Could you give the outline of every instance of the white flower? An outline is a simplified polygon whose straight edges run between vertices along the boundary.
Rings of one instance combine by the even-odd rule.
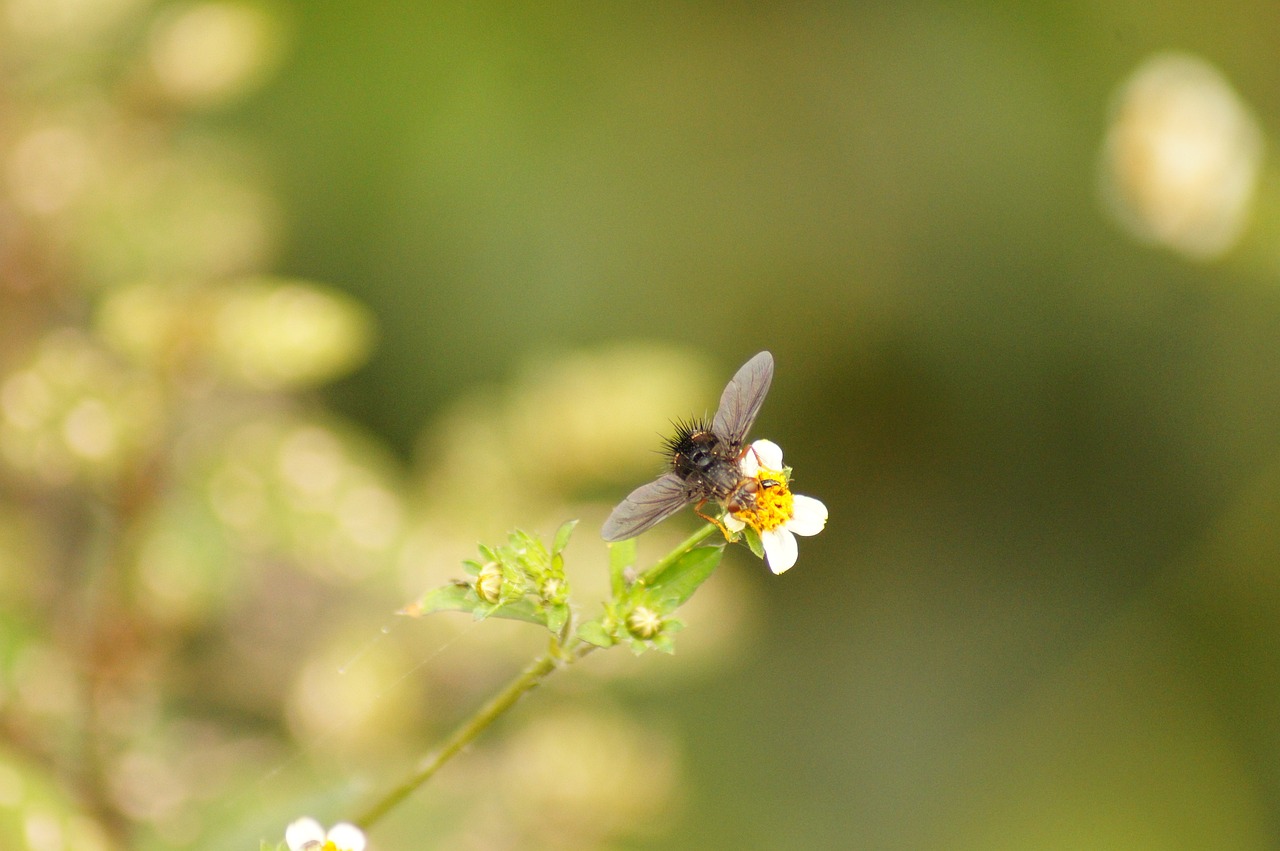
[[[821,501],[807,496],[791,494],[788,483],[788,472],[784,466],[781,448],[770,440],[756,440],[740,461],[743,475],[760,481],[753,507],[726,515],[723,519],[725,526],[734,532],[739,532],[749,525],[758,532],[768,565],[773,573],[780,574],[794,565],[799,554],[795,535],[812,536],[822,531],[828,518],[827,508]]]
[[[288,826],[285,833],[286,844],[291,851],[364,851],[367,841],[362,831],[354,825],[347,823],[336,824],[326,832],[320,823],[308,816],[295,821]]]

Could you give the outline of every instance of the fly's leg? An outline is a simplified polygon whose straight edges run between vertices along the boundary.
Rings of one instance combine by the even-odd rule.
[[[716,526],[722,533],[727,541],[733,542],[734,536],[723,523],[722,521],[717,518],[711,517],[705,514],[701,510],[708,500],[704,499],[697,504],[694,509],[695,513],[700,517]]]
[[[735,460],[739,463],[746,457],[747,453],[751,453],[756,455],[757,464],[759,461],[759,457],[752,444],[747,444],[737,456]]]

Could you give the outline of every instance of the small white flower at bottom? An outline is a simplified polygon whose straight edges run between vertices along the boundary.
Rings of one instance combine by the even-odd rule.
[[[312,818],[304,817],[293,822],[286,828],[285,835],[286,843],[291,851],[364,851],[367,841],[362,831],[354,825],[347,823],[336,824],[326,832],[321,824]]]
[[[724,525],[733,532],[740,532],[749,524],[758,532],[768,565],[774,574],[781,574],[794,565],[798,557],[798,546],[795,535],[812,536],[822,531],[828,518],[827,508],[821,501],[807,496],[791,494],[788,486],[781,448],[770,440],[756,440],[744,455],[740,465],[744,476],[760,479],[761,487],[757,492],[757,503],[763,507],[767,500],[767,510],[749,511],[723,517]]]

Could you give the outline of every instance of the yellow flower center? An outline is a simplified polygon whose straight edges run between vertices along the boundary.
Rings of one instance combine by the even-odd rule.
[[[744,522],[759,532],[772,530],[782,526],[794,516],[793,496],[788,486],[784,472],[760,468],[757,473],[756,478],[759,484],[754,496],[754,506],[734,513],[735,517]]]

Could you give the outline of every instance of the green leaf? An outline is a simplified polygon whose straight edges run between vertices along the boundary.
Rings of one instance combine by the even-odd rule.
[[[527,622],[547,627],[548,623],[547,613],[542,610],[533,602],[525,597],[508,603],[501,604],[486,613],[484,617],[493,617]]]
[[[664,632],[662,632],[652,638],[652,646],[658,650],[669,655],[674,653],[674,645],[673,638]]]
[[[428,592],[415,605],[407,607],[403,612],[412,616],[420,616],[443,611],[456,611],[472,613],[478,620],[492,617],[522,621],[548,627],[548,615],[529,599],[522,598],[494,605],[481,600],[470,586],[462,583],[452,583]]]
[[[558,634],[563,628],[569,617],[569,606],[562,604],[558,604],[547,607],[545,614],[547,628],[553,632]]]
[[[650,598],[661,602],[673,610],[688,600],[697,589],[712,573],[722,557],[724,544],[711,546],[697,547],[684,554],[655,577],[649,584]]]
[[[553,556],[560,553],[565,549],[576,526],[579,522],[578,518],[568,521],[561,525],[555,534],[551,551]]]
[[[527,572],[534,572],[545,570],[550,562],[550,554],[541,540],[521,530],[515,530],[509,534],[509,546],[502,549],[510,553],[510,560]]]
[[[577,636],[585,642],[603,648],[611,647],[616,643],[614,637],[607,631],[599,620],[593,620],[581,624],[577,631]]]
[[[451,583],[427,592],[415,605],[407,607],[403,612],[415,617],[442,611],[457,611],[474,612],[485,605],[469,585],[462,583]]]
[[[637,552],[637,542],[635,538],[609,544],[609,559],[612,595],[615,600],[620,599],[627,589],[626,571],[635,564]]]

